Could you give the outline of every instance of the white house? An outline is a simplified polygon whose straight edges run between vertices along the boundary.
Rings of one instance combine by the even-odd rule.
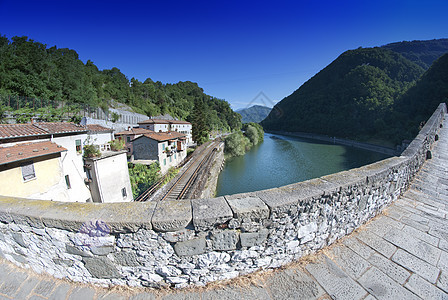
[[[176,120],[153,119],[149,119],[138,123],[140,128],[148,129],[157,132],[178,132],[186,135],[186,141],[187,145],[189,145],[193,142],[192,139],[192,124],[186,121]]]
[[[186,139],[186,135],[178,132],[155,132],[144,134],[132,141],[134,152],[134,160],[159,161],[161,172],[164,173],[171,167],[177,166],[186,156],[186,150],[187,146]]]

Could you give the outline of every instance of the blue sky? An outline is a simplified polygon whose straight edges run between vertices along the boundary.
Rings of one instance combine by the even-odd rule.
[[[378,46],[397,41],[448,38],[448,0],[405,1],[401,0],[349,1],[244,1],[113,1],[38,1],[0,0],[0,33],[8,37],[24,35],[47,45],[76,50],[83,61],[91,60],[101,69],[117,67],[130,79],[134,77],[142,81],[149,77],[155,81],[170,83],[189,80],[197,83],[210,95],[229,101],[234,109],[243,108],[255,103],[262,103],[271,106],[292,92],[345,51],[354,48]]]

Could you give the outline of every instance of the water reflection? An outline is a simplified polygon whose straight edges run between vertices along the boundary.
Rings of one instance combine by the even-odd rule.
[[[248,192],[281,186],[357,167],[389,157],[383,154],[355,148],[306,139],[279,135],[265,134],[264,142],[254,148],[243,156],[229,159],[219,177],[217,191],[217,196],[244,192]]]

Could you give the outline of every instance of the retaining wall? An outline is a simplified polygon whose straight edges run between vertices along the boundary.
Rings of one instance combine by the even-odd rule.
[[[233,195],[211,199],[200,199],[151,203],[68,203],[0,197],[0,255],[21,266],[29,267],[38,272],[47,272],[57,277],[103,285],[126,284],[133,286],[173,286],[202,285],[215,280],[231,278],[263,268],[276,268],[328,245],[352,231],[377,214],[403,192],[430,153],[430,148],[436,139],[437,131],[446,112],[446,104],[441,104],[422,130],[400,157],[394,157],[362,167],[279,188],[251,193]]]

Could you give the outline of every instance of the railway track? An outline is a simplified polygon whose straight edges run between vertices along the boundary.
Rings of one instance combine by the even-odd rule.
[[[182,165],[187,167],[182,169],[173,180],[174,182],[168,189],[167,191],[161,194],[161,196],[154,196],[158,199],[150,199],[159,189],[165,179],[165,175],[142,194],[133,201],[141,202],[150,200],[154,201],[173,200],[185,199],[191,192],[190,190],[199,174],[201,169],[212,160],[218,146],[221,141],[215,141],[205,148],[193,158],[190,155],[189,160],[185,161]]]
[[[200,170],[212,160],[215,153],[220,142],[218,141],[213,141],[207,148],[203,149],[199,155],[183,170],[178,174],[174,180],[174,182],[171,186],[163,195],[160,199],[160,201],[169,200],[178,200],[186,198],[191,193],[191,189],[200,172]]]

